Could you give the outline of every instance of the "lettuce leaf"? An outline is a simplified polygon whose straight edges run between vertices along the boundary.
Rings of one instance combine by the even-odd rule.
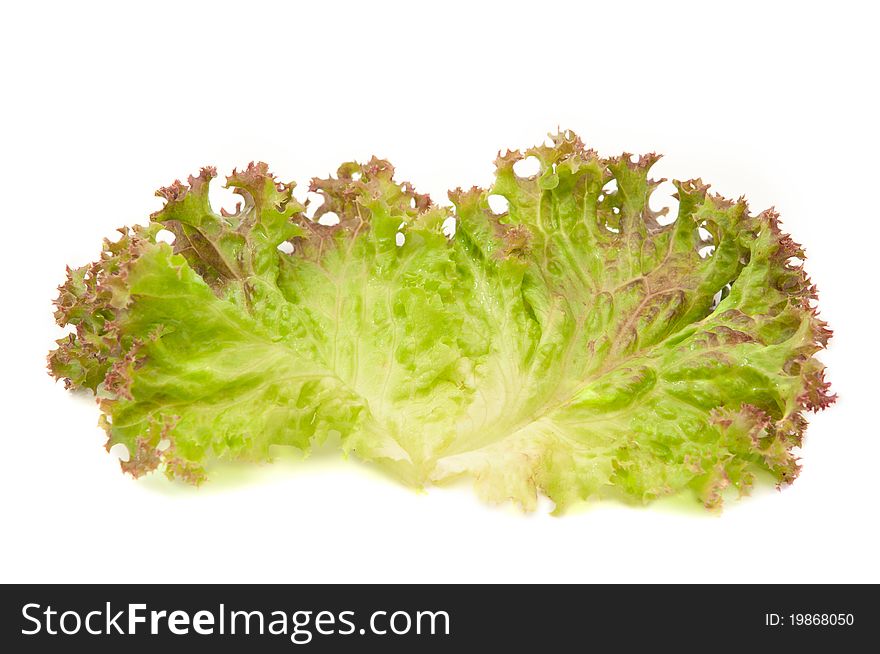
[[[136,477],[159,468],[170,477],[199,483],[214,460],[270,460],[272,445],[307,448],[337,434],[346,453],[375,463],[414,487],[463,475],[471,476],[479,494],[490,501],[512,500],[531,510],[542,492],[561,510],[587,497],[620,497],[641,502],[689,490],[710,509],[720,507],[725,488],[748,492],[759,470],[769,471],[781,485],[792,482],[800,470],[795,452],[806,429],[805,411],[822,409],[834,401],[816,355],[831,335],[813,305],[817,293],[802,269],[803,250],[782,232],[774,210],[752,215],[743,199],[733,202],[710,193],[700,179],[677,183],[678,215],[671,224],[650,208],[649,197],[659,183],[647,176],[658,156],[601,158],[570,131],[552,136],[552,144],[498,156],[493,188],[450,192],[453,207],[438,206],[407,183],[398,183],[387,160],[343,164],[334,178],[313,180],[310,189],[324,198],[313,220],[293,195],[293,184],[279,184],[262,163],[232,173],[226,184],[243,198],[235,213],[215,212],[207,199],[214,168],[158,191],[167,203],[146,225],[122,229],[119,241],[106,241],[99,261],[68,272],[56,303],[57,323],[76,327],[49,356],[50,373],[70,387],[96,391],[110,446],[122,442],[130,453],[122,468]],[[533,176],[519,176],[513,167],[525,157],[537,157],[541,169]],[[508,209],[498,214],[489,206],[493,194],[505,198]],[[175,234],[173,247],[156,237],[163,228]],[[317,221],[329,211],[340,219],[334,226]]]

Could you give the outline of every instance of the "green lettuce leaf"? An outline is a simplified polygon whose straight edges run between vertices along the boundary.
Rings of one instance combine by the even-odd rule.
[[[807,410],[819,410],[834,401],[816,355],[831,335],[813,305],[817,293],[802,269],[803,250],[782,232],[772,209],[752,216],[744,200],[732,202],[710,193],[700,180],[677,182],[678,214],[671,224],[650,208],[649,197],[659,183],[647,177],[658,156],[601,158],[569,131],[553,137],[552,144],[499,156],[494,187],[449,193],[454,207],[442,207],[394,178],[392,165],[382,160],[341,165],[335,178],[313,180],[311,189],[324,199],[314,218],[262,164],[252,164],[226,181],[243,199],[235,213],[215,213],[208,200],[211,168],[158,192],[167,202],[146,227],[123,228],[118,242],[106,241],[99,261],[69,272],[55,305],[58,324],[76,327],[49,356],[50,372],[69,386],[97,392],[110,447],[122,442],[130,453],[122,468],[136,477],[158,468],[171,477],[199,483],[214,460],[269,460],[273,444],[307,448],[337,434],[345,452],[376,464],[414,487],[463,475],[471,476],[480,495],[491,501],[513,500],[530,510],[543,492],[561,510],[580,499],[608,496],[644,501],[689,490],[709,508],[719,507],[728,486],[747,493],[760,469],[769,471],[781,485],[796,478]],[[524,157],[538,158],[540,171],[520,177],[513,167]],[[509,208],[500,214],[489,208],[491,195],[503,196]],[[163,228],[174,234],[173,247],[156,238]],[[340,219],[332,226],[317,221],[330,211]]]

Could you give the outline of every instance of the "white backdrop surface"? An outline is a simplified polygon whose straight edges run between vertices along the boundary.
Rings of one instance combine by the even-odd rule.
[[[0,476],[0,582],[77,581],[389,582],[880,581],[878,561],[877,288],[878,199],[878,50],[869,3],[837,3],[834,8],[808,3],[484,3],[18,3],[4,11],[0,119],[4,233],[2,291],[3,472]],[[66,265],[85,264],[117,226],[141,222],[162,204],[152,190],[211,163],[223,174],[252,160],[265,160],[282,180],[294,179],[303,198],[309,177],[331,173],[341,161],[386,156],[420,190],[442,200],[450,187],[490,184],[496,151],[536,144],[558,127],[573,129],[603,154],[657,151],[665,154],[654,174],[682,179],[700,176],[726,196],[747,195],[754,210],[776,205],[787,229],[808,251],[807,269],[820,289],[821,312],[836,334],[823,358],[840,401],[811,419],[798,482],[781,492],[766,487],[715,516],[684,500],[664,500],[642,510],[607,502],[589,504],[560,518],[548,516],[546,503],[534,514],[480,504],[467,485],[415,493],[360,464],[324,452],[307,461],[229,469],[200,489],[184,488],[156,476],[133,482],[104,451],[94,402],[65,392],[45,374],[45,354],[59,334],[49,307]],[[218,188],[215,201],[231,207],[230,198]]]

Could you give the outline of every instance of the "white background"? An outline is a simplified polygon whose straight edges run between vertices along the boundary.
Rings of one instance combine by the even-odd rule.
[[[552,3],[270,3],[12,3],[4,9],[0,49],[2,72],[2,307],[2,472],[0,476],[0,581],[312,581],[589,581],[878,582],[877,273],[878,226],[877,23],[864,4],[748,3]],[[602,153],[663,151],[656,176],[701,177],[727,196],[747,195],[756,210],[775,204],[787,228],[808,250],[807,268],[820,289],[822,313],[837,334],[824,358],[840,402],[810,422],[800,480],[781,493],[767,488],[713,516],[682,500],[663,501],[645,509],[596,502],[560,518],[483,505],[466,486],[415,493],[360,465],[325,453],[305,462],[229,469],[197,491],[154,478],[133,482],[105,452],[93,401],[74,397],[46,376],[43,357],[59,334],[49,307],[67,264],[86,264],[118,225],[144,221],[161,204],[152,191],[209,163],[225,173],[254,159],[267,161],[282,180],[295,179],[303,195],[310,176],[329,174],[343,161],[379,155],[395,162],[399,175],[442,202],[449,187],[490,184],[496,150],[534,145],[558,126],[575,130]]]

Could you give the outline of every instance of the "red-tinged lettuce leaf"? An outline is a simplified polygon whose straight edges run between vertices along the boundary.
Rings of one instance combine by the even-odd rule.
[[[57,322],[77,327],[50,356],[50,370],[69,385],[98,391],[110,444],[125,443],[132,457],[122,466],[136,476],[160,467],[171,476],[198,482],[214,459],[269,459],[272,444],[300,447],[339,433],[344,451],[377,463],[402,480],[416,486],[462,474],[471,475],[481,496],[533,508],[539,492],[550,496],[558,510],[590,496],[614,496],[643,501],[689,489],[709,508],[719,507],[726,487],[747,491],[762,468],[788,484],[799,472],[795,453],[807,424],[803,413],[833,402],[816,355],[831,334],[812,306],[816,291],[802,270],[803,250],[782,232],[772,209],[753,216],[743,200],[732,202],[712,194],[699,180],[677,183],[679,210],[674,223],[663,225],[647,201],[658,183],[647,176],[657,156],[601,158],[568,132],[553,137],[553,145],[499,156],[494,187],[450,193],[455,210],[439,207],[405,183],[396,183],[390,163],[380,160],[341,166],[335,179],[313,180],[311,189],[324,198],[315,218],[332,211],[340,221],[331,227],[306,218],[289,185],[278,184],[261,163],[227,178],[244,200],[235,214],[215,214],[206,196],[213,169],[159,191],[168,202],[146,228],[125,229],[118,243],[106,242],[99,262],[69,272],[57,302]],[[526,155],[540,160],[537,174],[521,178],[513,168]],[[510,209],[497,215],[489,208],[489,195],[503,195]],[[175,233],[174,248],[155,240],[162,227]]]

